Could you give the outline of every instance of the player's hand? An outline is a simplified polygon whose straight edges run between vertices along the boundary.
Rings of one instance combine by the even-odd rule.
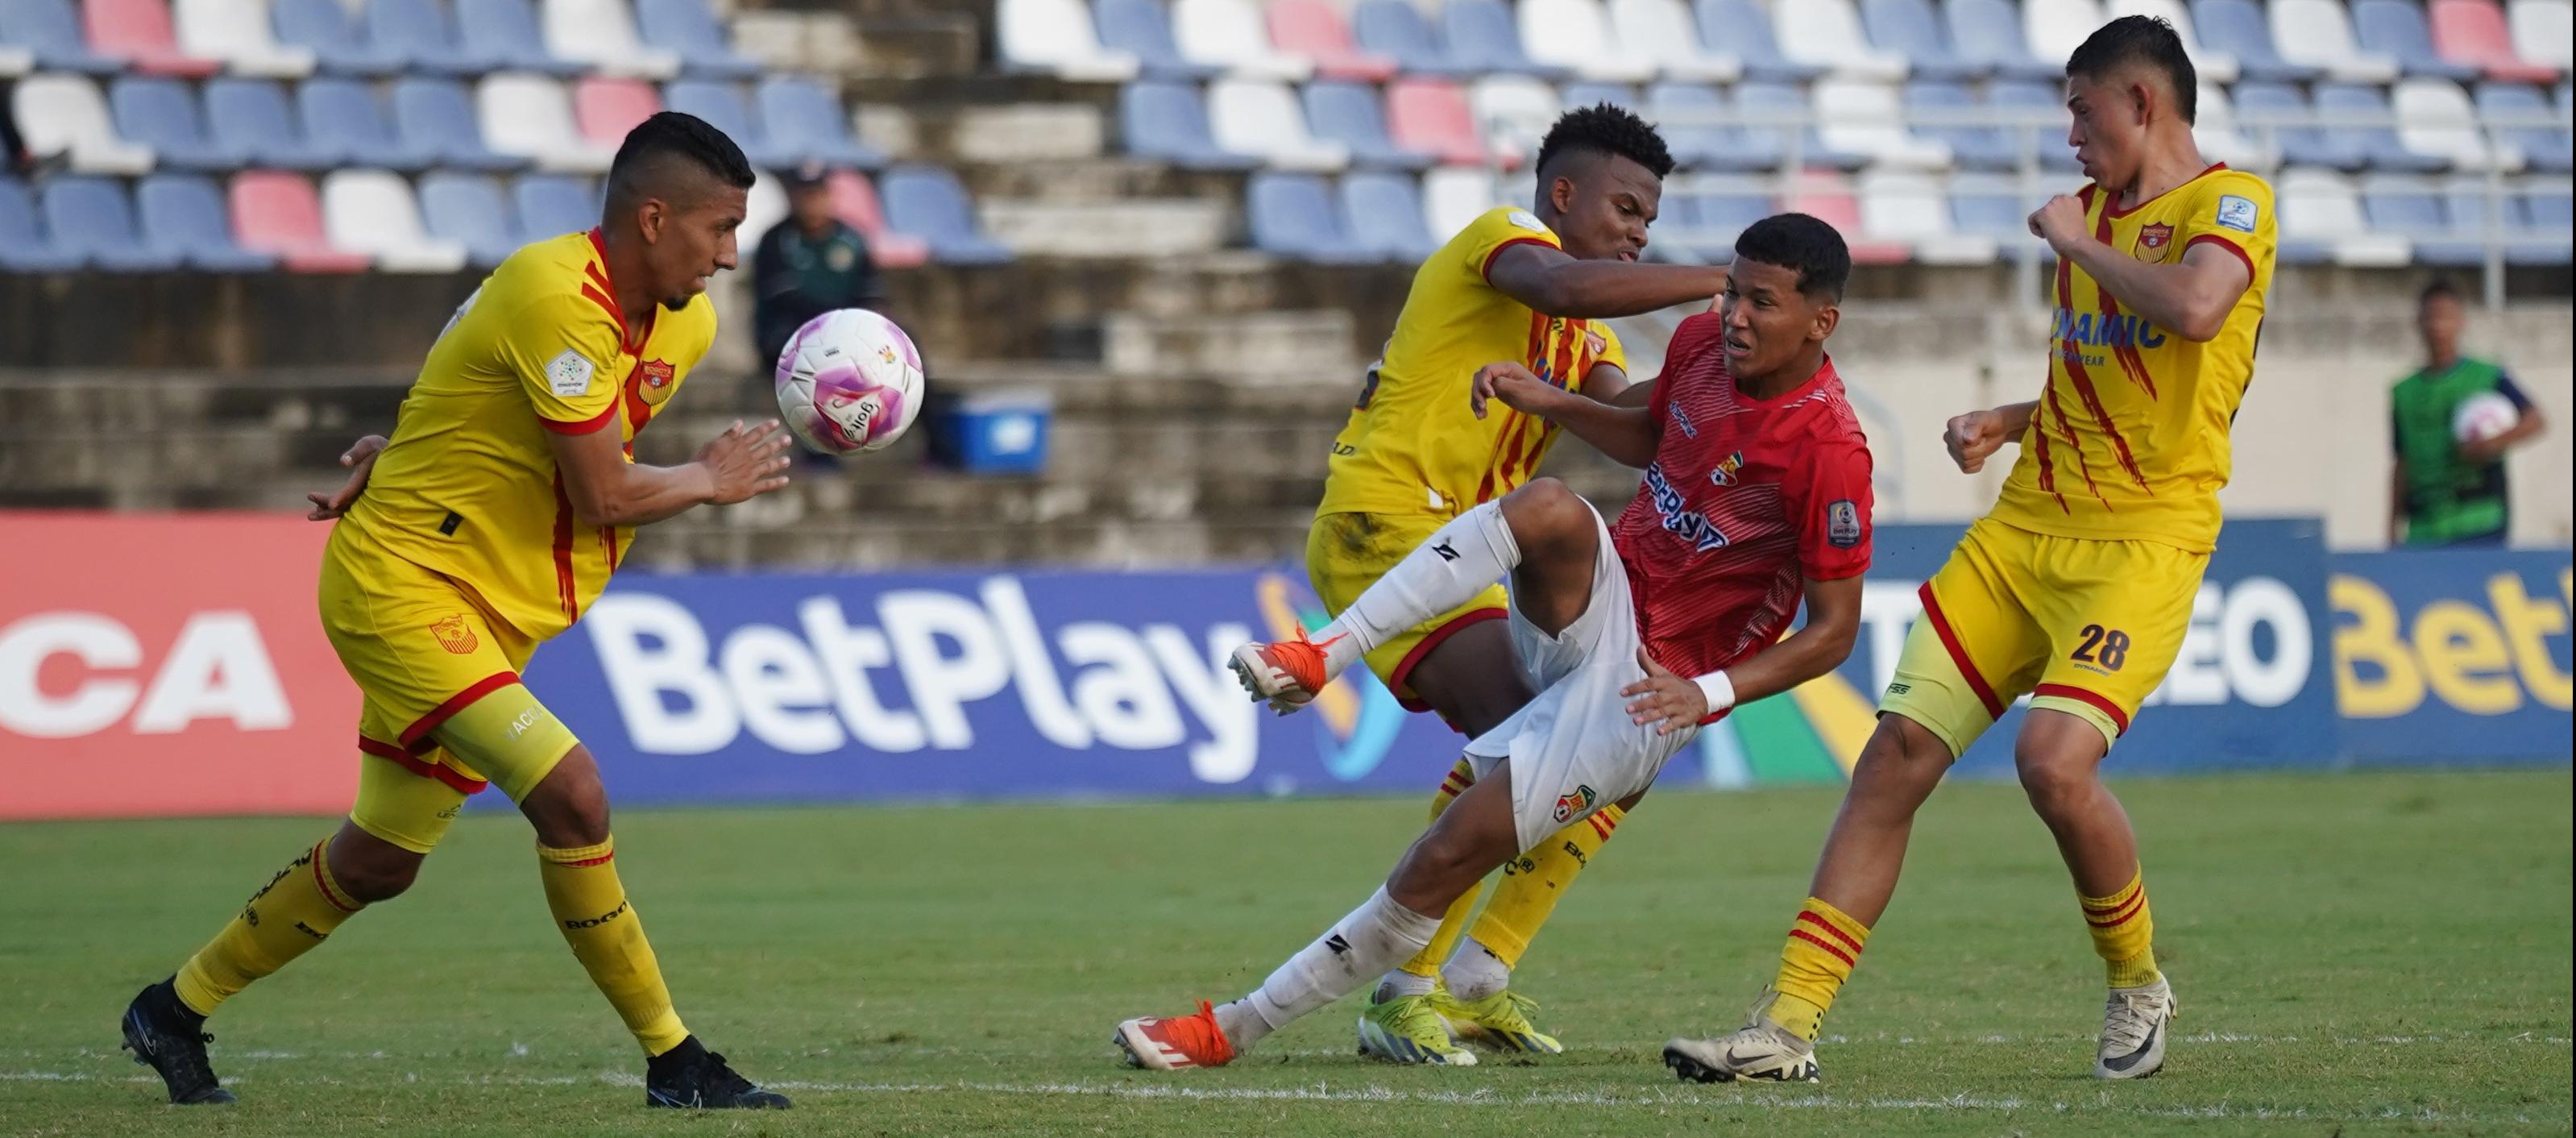
[[[694,461],[708,470],[713,480],[712,503],[732,504],[785,487],[789,481],[785,473],[792,460],[783,454],[790,441],[777,420],[771,420],[750,428],[738,419],[727,430],[701,448]]]
[[[2499,437],[2495,437],[2459,443],[2457,447],[2458,457],[2463,463],[2482,466],[2496,463],[2505,457],[2509,446]]]
[[[389,444],[385,436],[369,435],[358,440],[340,458],[340,464],[351,472],[342,486],[329,494],[315,492],[305,495],[313,507],[307,514],[309,520],[330,520],[338,518],[360,497],[368,482],[376,456]]]
[[[1527,414],[1543,416],[1554,397],[1563,394],[1560,390],[1535,376],[1522,364],[1507,361],[1486,365],[1475,374],[1471,390],[1471,410],[1479,420],[1486,418],[1488,401],[1498,401],[1513,409]]]
[[[2030,232],[2048,243],[2051,248],[2061,254],[2074,242],[2087,239],[2085,209],[2079,199],[2069,195],[2057,195],[2032,214],[2028,221]]]
[[[2007,424],[2003,415],[1993,410],[1979,410],[1952,417],[1945,426],[1944,445],[1950,457],[1963,473],[1974,474],[1981,470],[1986,460],[2007,441]]]
[[[1692,678],[1680,676],[1661,666],[1641,646],[1636,656],[1647,677],[1622,689],[1621,696],[1631,698],[1626,707],[1636,725],[1656,724],[1658,736],[1695,725],[1708,714],[1706,696]]]

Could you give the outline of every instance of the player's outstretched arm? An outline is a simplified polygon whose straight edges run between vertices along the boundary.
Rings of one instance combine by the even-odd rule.
[[[693,462],[671,468],[627,462],[617,430],[596,430],[581,434],[548,433],[548,439],[578,520],[585,525],[637,526],[665,520],[700,504],[730,504],[786,486],[789,460],[782,453],[789,441],[774,419],[752,428],[738,420],[701,449]]]
[[[2059,195],[2033,214],[2028,223],[2033,234],[2048,242],[2056,254],[2081,266],[2106,293],[2118,299],[2124,308],[2194,343],[2216,339],[2231,311],[2253,282],[2250,268],[2240,255],[2212,245],[2194,245],[2174,264],[2149,263],[2122,252],[2086,233],[2085,207],[2075,197]]]
[[[1632,467],[1643,467],[1653,460],[1657,442],[1654,418],[1645,407],[1606,403],[1565,391],[1539,379],[1518,362],[1497,362],[1478,370],[1471,387],[1471,409],[1478,419],[1486,417],[1489,400],[1555,423],[1612,459]]]
[[[1834,579],[1805,581],[1806,623],[1782,641],[1733,666],[1702,677],[1679,677],[1639,649],[1639,661],[1648,676],[1621,691],[1635,724],[1656,724],[1660,735],[1688,727],[1716,711],[1788,691],[1837,667],[1848,657],[1860,626],[1862,575]]]
[[[2007,442],[2017,442],[2027,431],[2038,407],[2036,400],[1986,410],[1972,411],[1952,418],[1945,427],[1944,442],[1948,454],[1963,473],[1977,473],[1991,455]]]
[[[313,508],[308,513],[308,520],[331,520],[340,517],[362,494],[369,480],[376,457],[389,443],[382,435],[369,435],[363,437],[340,457],[340,464],[350,472],[340,488],[328,494],[313,492],[306,495]]]
[[[1496,289],[1536,311],[1550,316],[1587,319],[1633,315],[1706,300],[1724,290],[1726,278],[1725,268],[1577,259],[1548,244],[1532,242],[1505,247],[1486,268],[1486,280]]]

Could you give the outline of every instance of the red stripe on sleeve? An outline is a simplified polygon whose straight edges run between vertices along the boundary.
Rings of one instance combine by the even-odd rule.
[[[1544,246],[1553,249],[1562,248],[1556,244],[1534,237],[1515,237],[1502,242],[1489,251],[1479,269],[1479,276],[1490,284],[1489,271],[1495,259],[1505,250],[1514,246],[1527,244]]]
[[[541,415],[537,418],[541,426],[550,432],[566,435],[584,435],[596,432],[610,423],[619,408],[613,400],[610,405],[589,419],[577,421],[566,421],[550,419]]]
[[[2205,233],[2194,236],[2186,242],[2185,249],[2186,256],[2192,247],[2205,243],[2217,245],[2238,258],[2245,266],[2249,275],[2249,288],[2255,274],[2255,268],[2249,255],[2243,247],[2233,240],[2224,236],[2212,233]]]

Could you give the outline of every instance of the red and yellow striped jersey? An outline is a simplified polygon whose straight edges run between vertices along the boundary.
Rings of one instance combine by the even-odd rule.
[[[1556,437],[1555,426],[1494,403],[1480,422],[1469,410],[1469,395],[1475,371],[1491,363],[1517,360],[1541,378],[1568,390],[1579,390],[1585,376],[1598,362],[1625,368],[1624,351],[1606,323],[1539,314],[1490,285],[1484,275],[1496,255],[1518,243],[1562,247],[1556,235],[1527,210],[1502,207],[1479,216],[1419,267],[1382,358],[1372,366],[1357,404],[1333,446],[1320,514],[1351,512],[1450,515],[1509,492],[1528,480]]]
[[[717,323],[711,302],[702,294],[677,311],[658,308],[643,328],[626,328],[608,274],[597,230],[525,245],[503,262],[459,308],[430,351],[400,410],[390,444],[378,459],[365,492],[339,524],[358,527],[387,551],[452,579],[475,595],[489,614],[536,640],[561,632],[600,594],[632,537],[632,528],[580,526],[562,484],[545,434],[619,430],[631,456],[633,438],[664,406],[712,343]],[[363,581],[365,565],[348,569]]]
[[[2221,524],[2218,493],[2231,476],[2230,427],[2249,380],[2275,262],[2276,236],[2272,190],[2261,178],[2218,165],[2161,196],[2124,211],[2096,184],[2080,192],[2096,239],[2140,260],[2173,264],[2194,246],[2215,245],[2244,260],[2252,278],[2214,340],[2193,343],[2128,311],[2080,267],[2063,260],[2057,266],[2047,385],[1992,516],[2016,527],[2049,535],[2112,540],[2153,540],[2198,553],[2212,549]]]

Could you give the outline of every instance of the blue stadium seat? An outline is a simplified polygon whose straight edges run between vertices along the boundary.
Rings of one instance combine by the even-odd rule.
[[[1310,174],[1264,173],[1251,177],[1246,194],[1247,220],[1254,246],[1266,252],[1297,260],[1328,264],[1352,264],[1376,261],[1378,255],[1351,239],[1337,203],[1321,178]]]
[[[649,47],[671,51],[680,57],[685,75],[717,79],[750,79],[763,72],[760,63],[735,52],[723,28],[703,0],[637,0],[635,7],[640,39]]]
[[[1954,190],[1950,196],[1953,226],[1962,235],[2006,240],[2028,238],[2028,217],[2035,207],[2026,208],[2008,188],[1998,185],[1982,185]]]
[[[1167,11],[1161,0],[1097,0],[1093,13],[1102,46],[1134,55],[1138,59],[1143,76],[1167,79],[1202,80],[1222,75],[1222,69],[1186,60],[1178,48]]]
[[[454,79],[413,77],[400,80],[393,86],[393,119],[396,130],[406,143],[436,155],[439,164],[455,168],[486,171],[511,171],[525,168],[530,162],[524,157],[496,153],[486,146],[479,135],[478,119],[465,88]]]
[[[1312,133],[1319,139],[1343,144],[1349,149],[1354,166],[1420,170],[1432,165],[1432,156],[1397,145],[1388,133],[1381,96],[1373,85],[1340,81],[1317,81],[1304,86],[1301,101]]]
[[[1428,230],[1418,190],[1412,176],[1400,173],[1363,171],[1345,175],[1339,188],[1342,207],[1352,241],[1382,260],[1411,264],[1427,259],[1439,246]]]
[[[2538,199],[2509,189],[2493,203],[2496,218],[2508,242],[2504,251],[2508,265],[2564,265],[2570,262],[2569,237],[2564,212],[2566,190],[2563,186],[2557,191],[2562,211],[2554,234],[2532,216]],[[2443,209],[2453,230],[2469,234],[2482,234],[2489,220],[2490,202],[2484,181],[2455,180],[2443,194]]]
[[[1258,158],[1225,151],[1214,141],[1203,100],[1197,88],[1191,84],[1148,80],[1127,84],[1120,93],[1120,126],[1129,152],[1140,156],[1158,158],[1193,170],[1248,170],[1260,165]]]
[[[104,75],[124,70],[120,62],[92,52],[69,0],[0,0],[0,43],[28,49],[41,70],[70,71]]]
[[[2057,83],[2017,80],[1993,82],[1987,90],[1987,103],[1994,108],[2020,110],[2062,122],[2065,115],[2063,98]],[[2065,145],[2066,130],[2061,126],[2036,128],[2035,147],[2043,169],[2070,172],[2080,170],[2080,165],[2071,148]],[[2030,128],[2016,128],[2006,132],[2009,136]]]
[[[108,99],[118,136],[151,147],[158,167],[175,170],[221,171],[239,168],[248,162],[248,152],[236,146],[220,144],[211,136],[190,87],[177,79],[150,77],[123,77],[111,82]]]
[[[1014,258],[1009,250],[983,235],[967,195],[954,176],[943,168],[913,165],[893,168],[880,179],[879,188],[889,228],[899,233],[918,237],[929,243],[932,261],[949,264],[986,265],[1007,263]]]
[[[2396,57],[2406,75],[2443,78],[2465,83],[2474,81],[2481,75],[2477,67],[2442,58],[2434,49],[2426,15],[2418,0],[2355,0],[2350,9],[2357,43],[2363,51]]]
[[[207,121],[218,144],[246,153],[252,165],[304,171],[326,170],[346,163],[348,155],[342,150],[314,145],[297,123],[281,88],[273,81],[235,78],[214,78],[204,88]]]
[[[1717,89],[1706,85],[1683,83],[1658,83],[1649,88],[1646,97],[1647,116],[1658,121],[1677,163],[1697,169],[1746,171],[1775,169],[1783,159],[1784,141],[1781,131],[1751,130],[1735,125],[1681,125],[1670,120],[1692,112],[1723,113],[1728,106]]]
[[[2361,193],[2364,214],[2372,231],[2408,238],[2417,262],[2440,267],[2467,267],[2484,264],[2485,257],[2480,241],[2460,236],[2447,218],[2443,201],[2427,188],[2368,182]]]
[[[785,75],[771,77],[758,84],[755,95],[770,145],[781,150],[797,152],[807,159],[830,165],[876,170],[885,164],[884,156],[851,137],[849,121],[837,97],[811,79]]]
[[[2569,260],[2571,230],[2576,230],[2576,197],[2565,184],[2552,187],[2533,187],[2522,194],[2523,222],[2529,227],[2528,231],[2535,239],[2548,242],[2553,251],[2554,263],[2566,264]]]
[[[1749,120],[1760,120],[1774,113],[1791,119],[1810,115],[1810,106],[1806,92],[1788,84],[1765,82],[1746,82],[1738,85],[1735,92],[1736,107]],[[1835,150],[1826,145],[1814,126],[1805,129],[1797,159],[1802,165],[1848,171],[1859,169],[1869,164],[1867,156]],[[1743,128],[1745,135],[1782,139],[1782,154],[1784,161],[1788,157],[1785,141],[1788,130],[1752,126]]]
[[[2304,126],[2276,128],[2273,133],[2286,165],[2327,167],[2349,172],[2360,170],[2369,164],[2369,155],[2358,133]],[[2246,81],[2235,87],[2235,109],[2240,126],[2250,117],[2261,116],[2295,117],[2313,114],[2306,97],[2296,88],[2286,84]],[[2246,126],[2247,132],[2260,140],[2264,132]]]
[[[116,271],[168,271],[180,267],[179,259],[145,247],[138,238],[131,205],[119,181],[90,176],[69,176],[50,179],[40,191],[40,204],[53,249],[79,257],[85,267]]]
[[[1952,53],[1962,61],[1989,69],[1999,78],[2011,80],[2054,81],[2063,77],[2063,61],[2050,62],[2038,59],[2028,45],[2020,14],[2012,0],[1945,0],[1945,24]]]
[[[1512,13],[1496,0],[1449,0],[1442,7],[1443,29],[1453,57],[1480,71],[1531,75],[1556,81],[1567,78],[1565,70],[1531,60],[1523,47]]]
[[[1900,52],[1910,58],[1913,78],[1932,80],[1963,80],[1981,77],[1994,69],[1990,62],[1965,58],[1956,51],[1928,0],[1863,0],[1861,11],[1864,29],[1871,43],[1880,50]]]
[[[1739,193],[1693,195],[1685,208],[1692,227],[1691,251],[1713,264],[1732,261],[1734,240],[1743,230],[1775,212],[1774,201],[1767,196]]]
[[[584,178],[564,175],[532,174],[518,179],[512,192],[520,224],[519,234],[530,241],[544,240],[567,233],[587,231],[600,225],[602,206],[597,192]]]
[[[338,0],[273,0],[270,10],[273,33],[280,43],[312,50],[320,70],[329,74],[384,76],[401,73],[407,65],[402,54],[371,41],[350,9]]]
[[[351,78],[322,78],[305,81],[298,90],[298,103],[308,135],[317,147],[347,154],[355,164],[413,173],[437,165],[440,156],[435,148],[397,134],[367,83]]]
[[[534,11],[526,0],[453,0],[459,43],[467,55],[494,61],[494,69],[503,68],[534,71],[565,77],[578,75],[588,70],[583,64],[555,57],[547,50]]]
[[[1748,0],[1696,0],[1694,9],[1703,43],[1713,49],[1732,53],[1742,60],[1745,78],[1778,82],[1807,82],[1824,74],[1822,68],[1789,60],[1779,48],[1768,13]]]
[[[211,272],[259,272],[276,267],[273,256],[244,249],[233,238],[223,193],[211,178],[193,174],[155,174],[140,180],[137,193],[137,208],[144,246],[160,255],[181,261],[191,268]]]
[[[732,82],[684,79],[667,84],[664,94],[666,108],[700,117],[733,139],[755,166],[780,170],[800,166],[804,156],[794,148],[777,145],[753,113],[740,88]]]
[[[1569,109],[1588,107],[1604,103],[1634,111],[1640,108],[1641,103],[1635,90],[1621,83],[1576,82],[1562,88],[1561,97],[1564,105]]]
[[[481,268],[493,268],[525,242],[516,225],[513,213],[496,184],[487,176],[440,172],[421,179],[418,194],[426,230],[432,237],[464,245],[472,263]]]
[[[476,76],[508,65],[506,60],[467,49],[460,40],[453,22],[438,0],[369,0],[367,15],[368,37],[378,49],[401,57],[410,71],[435,75]]]
[[[2449,167],[2446,158],[2416,152],[2405,147],[2392,126],[2335,126],[2327,129],[2351,135],[2364,151],[2370,167],[2382,171],[2413,172],[2435,172]],[[2385,92],[2377,86],[2351,83],[2324,83],[2316,86],[2316,104],[2321,115],[2386,116],[2393,114]]]
[[[2571,139],[2564,127],[2535,126],[2499,128],[2502,137],[2525,154],[2532,168],[2550,173],[2567,173],[2576,167],[2576,154],[2571,154]],[[2559,113],[2539,88],[2522,84],[2493,82],[2478,85],[2474,100],[2481,114],[2502,117],[2550,119]]]
[[[78,269],[80,257],[53,248],[44,233],[32,200],[24,184],[12,175],[0,173],[0,269],[15,272],[52,272]]]
[[[1916,133],[1925,138],[1940,141],[1951,147],[1954,164],[1965,169],[2012,169],[2020,164],[2020,148],[2009,132],[1991,126],[1961,125],[1926,124],[1916,128]],[[1966,87],[1956,83],[1918,80],[1905,84],[1903,102],[1907,109],[1967,115],[1982,105]],[[2041,139],[2042,152],[2055,145],[2055,140]]]
[[[2239,61],[2241,79],[2300,83],[2316,79],[2320,73],[2314,68],[2289,62],[2278,54],[2264,13],[2250,0],[2194,0],[2190,12],[2201,43],[2212,50],[2230,53]]]
[[[1353,26],[1357,41],[1363,50],[1395,58],[1404,72],[1415,75],[1461,77],[1474,74],[1480,69],[1454,55],[1421,11],[1407,0],[1362,0],[1353,11]]]

